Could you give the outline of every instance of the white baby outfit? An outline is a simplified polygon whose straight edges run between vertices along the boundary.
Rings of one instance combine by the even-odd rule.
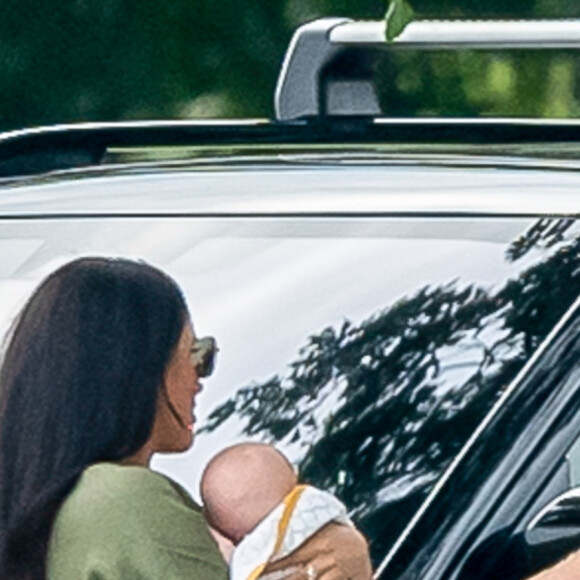
[[[255,529],[242,540],[234,550],[230,564],[230,580],[254,580],[258,578],[268,563],[285,557],[295,550],[324,526],[332,521],[348,525],[352,525],[344,505],[330,493],[309,486],[299,485],[271,512],[257,525]],[[263,575],[264,580],[271,575]]]

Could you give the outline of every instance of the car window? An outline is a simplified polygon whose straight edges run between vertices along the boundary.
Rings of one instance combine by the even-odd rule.
[[[570,449],[566,457],[567,462],[569,467],[569,481],[570,487],[575,487],[580,486],[580,440],[579,438]]]
[[[0,321],[5,331],[25,298],[43,276],[71,258],[82,255],[122,255],[144,259],[170,272],[185,290],[197,335],[215,334],[220,348],[217,372],[206,384],[197,409],[197,440],[192,450],[180,458],[156,458],[155,467],[172,475],[198,497],[197,485],[202,468],[214,453],[231,442],[248,439],[273,442],[299,467],[302,480],[332,491],[345,502],[353,519],[370,539],[374,564],[379,562],[436,481],[493,404],[577,296],[580,278],[575,260],[580,244],[578,223],[571,219],[427,218],[260,218],[179,218],[51,220],[20,220],[0,223],[0,247],[7,258],[0,267]]]

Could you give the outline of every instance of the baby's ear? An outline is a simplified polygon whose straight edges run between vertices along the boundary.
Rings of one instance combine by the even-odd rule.
[[[210,526],[208,526],[211,534],[215,540],[217,544],[221,554],[227,564],[229,564],[232,554],[235,548],[234,544],[227,538],[219,532]]]

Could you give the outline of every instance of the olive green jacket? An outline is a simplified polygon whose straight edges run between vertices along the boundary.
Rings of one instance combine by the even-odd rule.
[[[47,580],[227,580],[227,568],[197,506],[184,490],[164,476],[143,467],[125,466],[109,463],[100,463],[87,468],[62,506],[55,521],[49,544],[47,567]]]

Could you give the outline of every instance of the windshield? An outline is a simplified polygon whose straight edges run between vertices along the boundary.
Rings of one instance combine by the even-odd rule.
[[[21,304],[40,279],[61,264],[79,255],[125,255],[144,259],[167,270],[185,290],[197,334],[217,336],[220,351],[216,373],[207,383],[196,410],[200,426],[193,450],[181,456],[156,458],[155,468],[171,474],[197,498],[199,476],[209,458],[227,444],[247,439],[271,442],[281,449],[298,469],[302,480],[336,493],[370,541],[374,562],[377,566],[430,489],[493,404],[578,294],[579,279],[575,259],[579,243],[577,222],[568,219],[446,218],[289,219],[209,218],[88,218],[61,220],[15,220],[1,222],[0,317],[2,329],[6,330]]]

